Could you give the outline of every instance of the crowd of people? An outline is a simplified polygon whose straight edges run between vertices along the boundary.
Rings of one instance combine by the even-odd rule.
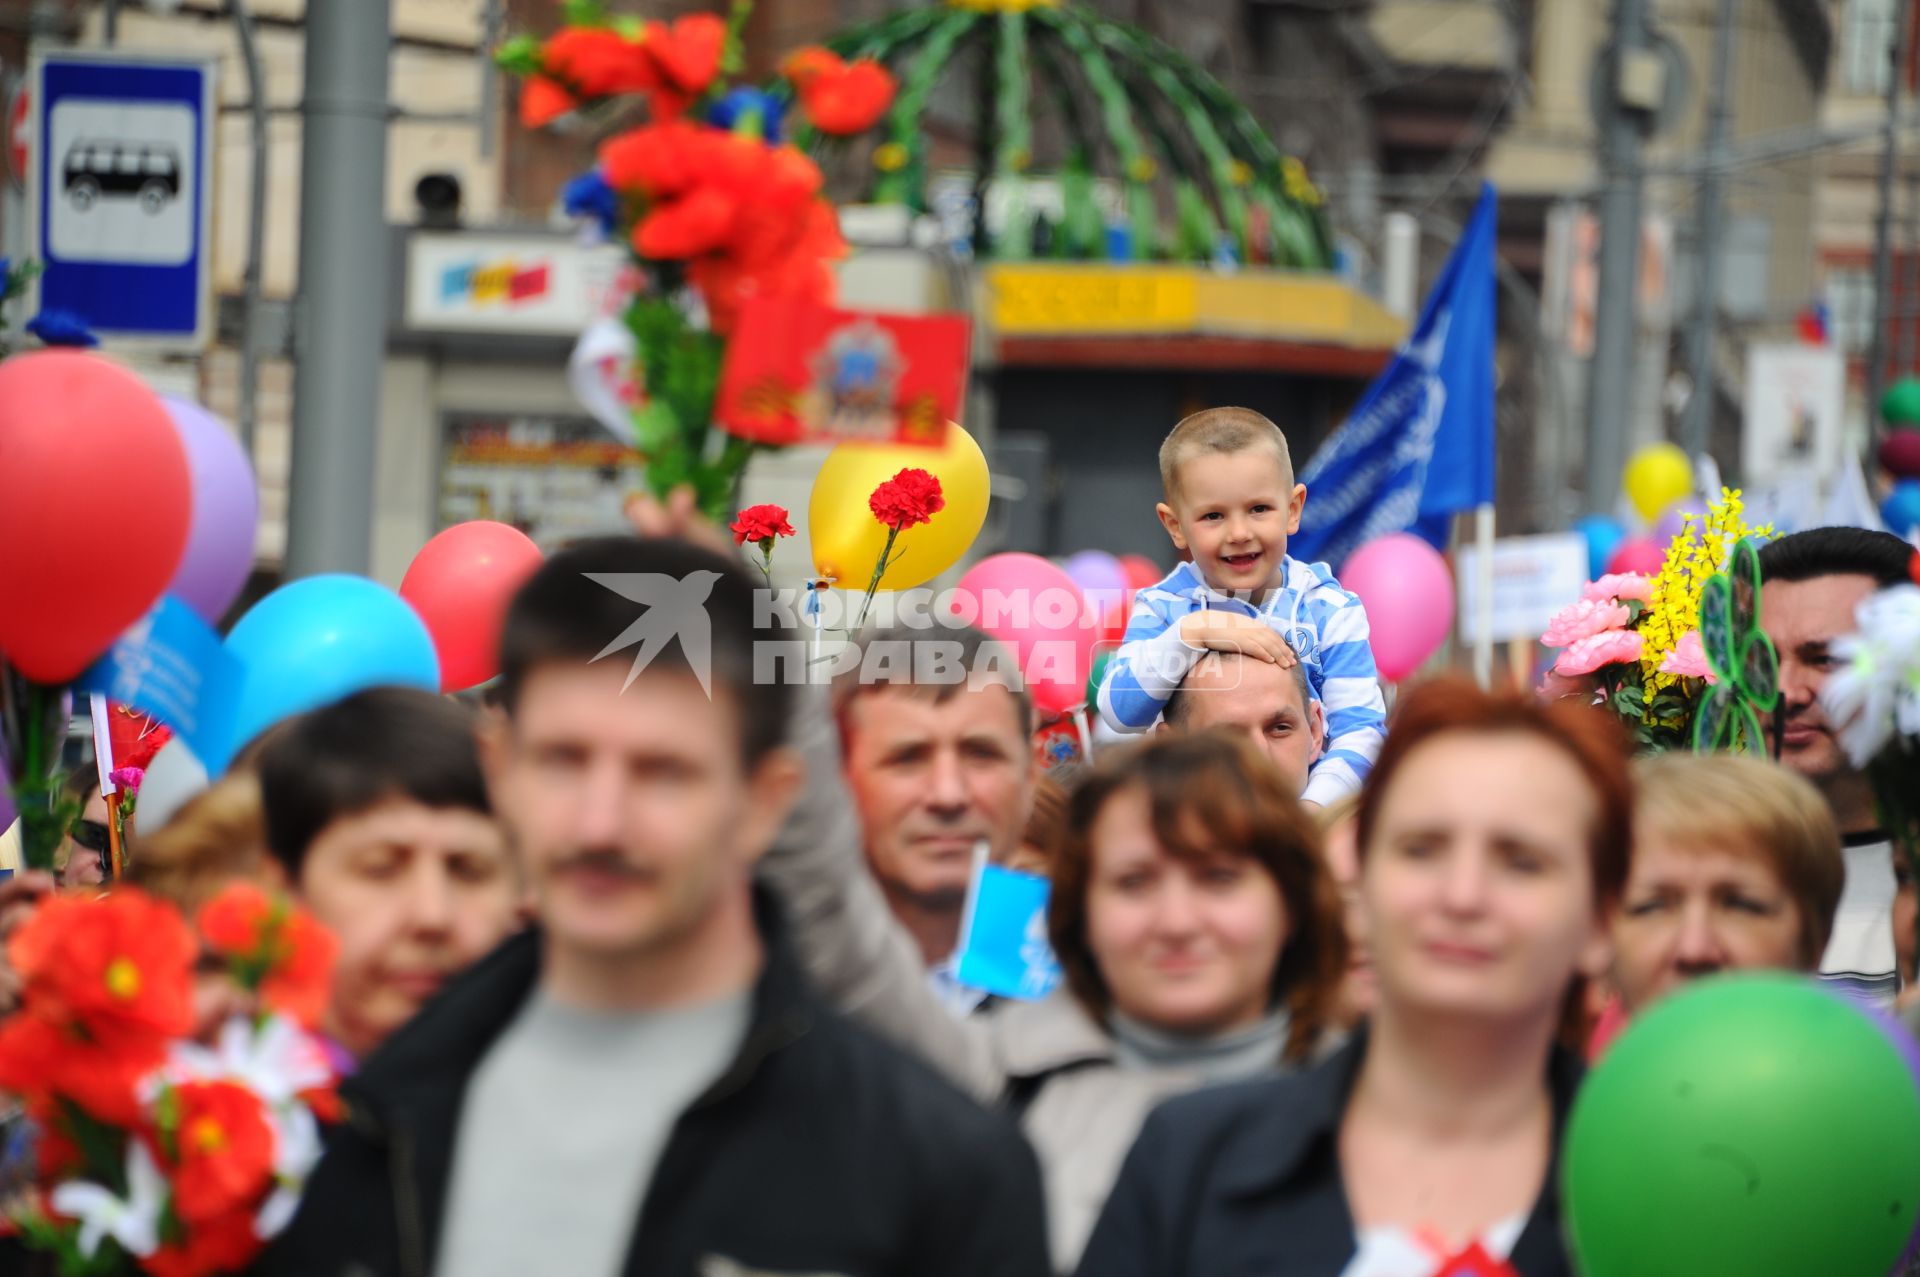
[[[1571,1275],[1554,1167],[1581,1074],[1632,1018],[1689,981],[1743,968],[1808,972],[1886,1010],[1915,1008],[1914,892],[1818,697],[1860,599],[1907,576],[1912,549],[1891,535],[1828,527],[1781,537],[1762,550],[1761,624],[1780,650],[1780,757],[1631,755],[1618,721],[1587,703],[1488,691],[1448,676],[1400,688],[1391,709],[1371,668],[1365,612],[1328,571],[1287,557],[1303,502],[1281,432],[1254,413],[1219,409],[1182,422],[1162,451],[1163,521],[1185,561],[1142,599],[1098,699],[1110,727],[1143,735],[1050,773],[1029,692],[979,629],[942,631],[987,678],[918,680],[911,662],[807,687],[756,677],[754,581],[721,534],[681,506],[637,505],[634,534],[557,551],[517,595],[503,629],[499,680],[479,699],[372,689],[276,726],[160,828],[132,831],[130,880],[189,907],[238,877],[290,892],[340,940],[326,1029],[347,1106],[290,1227],[261,1262],[274,1274],[900,1274],[1433,1276],[1466,1259],[1523,1277]],[[988,859],[1050,878],[1046,927],[1064,982],[1037,1001],[993,997],[962,982],[954,963],[982,845]],[[643,666],[603,652],[636,610],[596,577],[711,574],[706,653],[669,645]],[[21,874],[9,885],[4,930],[50,890],[100,890],[105,817],[91,805],[73,829],[59,883]],[[926,631],[880,631],[858,642],[924,642]]]

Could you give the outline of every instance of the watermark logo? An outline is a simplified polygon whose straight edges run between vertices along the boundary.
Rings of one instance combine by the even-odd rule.
[[[624,598],[646,605],[646,610],[592,659],[597,661],[630,646],[638,646],[622,688],[624,692],[673,639],[678,639],[689,667],[709,699],[711,695],[712,626],[705,605],[721,573],[701,569],[682,578],[660,573],[587,573],[588,578]]]
[[[855,642],[851,630],[861,601],[839,598],[840,592],[802,589],[755,589],[750,644],[754,683],[823,684],[850,677],[861,683],[927,686],[1082,686],[1101,654],[1115,655],[1118,643],[1098,638],[1105,601],[1058,588],[1036,592],[902,590],[875,598],[864,642]],[[656,573],[587,573],[588,579],[643,608],[637,617],[594,656],[595,662],[633,648],[623,691],[676,641],[703,691],[712,696],[713,628],[707,605],[721,574],[700,570],[685,577]],[[1158,644],[1130,652],[1129,685],[1175,686],[1190,682],[1194,691],[1230,691],[1242,685],[1242,665],[1180,644]],[[1017,642],[968,640],[957,631],[970,628],[1021,636]],[[1294,637],[1296,648],[1310,644],[1309,634]]]

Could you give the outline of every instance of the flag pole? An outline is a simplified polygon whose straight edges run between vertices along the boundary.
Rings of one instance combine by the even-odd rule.
[[[1478,505],[1475,510],[1476,572],[1473,668],[1475,678],[1482,688],[1491,688],[1493,651],[1493,555],[1495,520],[1495,506],[1489,502]]]

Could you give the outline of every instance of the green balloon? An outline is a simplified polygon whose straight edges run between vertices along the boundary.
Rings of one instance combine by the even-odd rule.
[[[1885,391],[1880,404],[1881,419],[1890,424],[1920,424],[1920,379],[1906,377],[1897,381]]]
[[[1709,980],[1668,997],[1636,1019],[1586,1081],[1573,1110],[1563,1149],[1563,1181],[1571,1246],[1582,1277],[1885,1277],[1907,1244],[1920,1209],[1920,1089],[1893,1043],[1866,1014],[1802,978],[1777,974],[1747,974]]]

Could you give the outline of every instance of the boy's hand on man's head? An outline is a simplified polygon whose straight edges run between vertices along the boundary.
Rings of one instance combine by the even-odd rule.
[[[1296,654],[1275,629],[1264,620],[1229,611],[1205,610],[1187,615],[1179,625],[1179,636],[1188,646],[1215,651],[1238,653],[1273,663],[1283,668],[1290,668],[1297,663]]]

